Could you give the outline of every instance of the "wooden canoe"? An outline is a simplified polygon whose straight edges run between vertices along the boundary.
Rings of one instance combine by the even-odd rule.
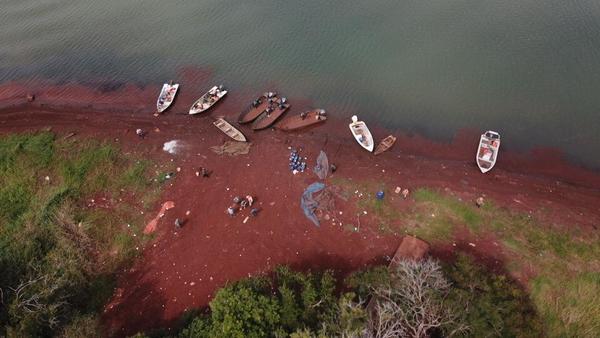
[[[393,146],[396,141],[396,137],[392,135],[389,135],[380,142],[375,149],[374,154],[374,155],[378,155],[388,150]]]
[[[175,96],[178,90],[179,84],[165,83],[162,88],[157,101],[157,112],[160,113],[164,112],[171,105],[175,98]]]
[[[238,129],[234,127],[228,122],[223,118],[218,118],[212,123],[219,129],[228,136],[237,141],[242,142],[247,142],[246,138]]]
[[[252,126],[252,130],[261,130],[267,128],[277,121],[290,107],[285,98],[281,98],[274,101],[274,103],[258,118],[254,122]]]
[[[227,94],[227,90],[224,89],[222,85],[220,86],[214,86],[206,93],[196,101],[194,103],[190,109],[188,114],[192,115],[204,112],[210,108],[215,104],[223,97]]]
[[[275,127],[278,129],[285,131],[290,131],[299,129],[303,128],[323,122],[327,119],[325,110],[321,109],[317,109],[305,112],[298,115],[291,116],[287,117],[279,122]]]
[[[366,124],[362,121],[358,120],[357,116],[352,116],[352,123],[349,124],[349,127],[356,141],[367,151],[372,152],[374,147],[374,143],[372,135]]]
[[[482,173],[485,173],[491,170],[494,166],[496,162],[500,145],[500,136],[498,132],[492,131],[486,131],[481,137],[476,156],[476,161],[479,168]]]
[[[238,123],[243,124],[249,123],[255,120],[259,116],[268,108],[269,104],[269,99],[275,100],[277,94],[273,92],[269,92],[264,94],[258,98],[245,110],[241,113],[238,119]]]

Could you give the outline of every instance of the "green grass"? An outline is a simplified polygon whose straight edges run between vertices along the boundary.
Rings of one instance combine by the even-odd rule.
[[[545,225],[526,215],[511,212],[496,207],[488,200],[482,209],[430,190],[422,189],[415,192],[414,197],[417,202],[414,214],[421,221],[421,226],[414,229],[415,233],[425,239],[433,242],[451,239],[452,232],[460,226],[466,226],[475,234],[485,232],[492,232],[508,251],[506,266],[509,272],[516,273],[532,269],[535,276],[529,283],[532,300],[543,319],[548,335],[553,337],[572,336],[600,336],[600,236],[594,232],[583,235],[581,230],[576,227],[561,227],[554,225]],[[435,213],[436,217],[426,216],[430,213]]]
[[[116,269],[131,260],[148,238],[142,234],[143,216],[140,212],[155,203],[161,188],[148,173],[151,162],[124,155],[113,145],[92,140],[57,140],[52,133],[10,135],[0,139],[0,270],[7,272],[0,275],[0,286],[4,291],[4,304],[10,304],[0,310],[0,336],[10,333],[25,336],[51,336],[75,314],[98,310],[110,295]],[[40,301],[47,304],[42,310],[31,311],[15,305],[13,289],[23,281],[34,280],[41,276],[46,276],[31,286],[32,295],[37,294]],[[90,199],[105,197],[113,207],[107,209],[88,206]],[[58,324],[49,325],[51,318],[57,318]]]
[[[482,221],[482,215],[473,207],[467,205],[453,198],[444,196],[427,189],[418,189],[413,193],[413,197],[421,206],[425,206],[427,211],[431,211],[432,219],[438,218],[435,222],[442,226],[440,230],[446,232],[446,229],[442,229],[450,226],[451,224],[459,222],[467,226],[472,231],[479,232]]]
[[[531,298],[543,320],[547,334],[552,337],[579,336],[600,337],[600,234],[583,231],[576,226],[562,226],[554,224],[542,224],[531,216],[496,207],[489,198],[480,209],[472,202],[466,202],[430,189],[417,189],[412,194],[415,204],[407,211],[398,212],[398,206],[387,199],[389,193],[383,201],[375,200],[374,193],[382,187],[376,182],[359,183],[339,178],[332,183],[353,194],[358,189],[364,196],[356,199],[356,212],[367,211],[375,216],[375,222],[369,226],[382,232],[390,231],[411,233],[433,244],[451,243],[456,232],[466,228],[474,235],[494,235],[507,253],[505,267],[514,276],[534,275],[527,286]]]
[[[364,216],[363,211],[367,211],[367,215],[375,218],[378,226],[378,231],[385,233],[392,233],[401,228],[399,221],[402,217],[401,213],[398,209],[396,204],[392,202],[391,191],[383,184],[372,181],[366,181],[357,183],[347,179],[337,177],[331,179],[331,183],[341,189],[340,193],[346,196],[354,196],[356,199],[357,217]],[[377,199],[375,195],[378,190],[383,190],[387,195],[381,200]],[[344,229],[351,231],[356,231],[354,227],[345,226]],[[362,196],[355,194],[357,190]]]

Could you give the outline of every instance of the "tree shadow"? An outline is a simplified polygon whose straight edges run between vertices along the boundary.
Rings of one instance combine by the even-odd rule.
[[[152,277],[148,276],[147,268],[128,272],[121,276],[118,284],[125,287],[116,288],[111,300],[104,307],[101,317],[101,322],[104,329],[104,334],[109,337],[126,337],[148,329],[164,325],[163,317],[167,300],[164,296],[163,292],[158,289]]]

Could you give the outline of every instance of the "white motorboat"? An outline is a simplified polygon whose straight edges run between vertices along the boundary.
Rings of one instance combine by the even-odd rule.
[[[227,90],[224,89],[222,85],[218,86],[214,86],[206,93],[196,101],[194,103],[190,109],[189,112],[190,115],[201,113],[207,110],[219,101],[223,97],[227,94]]]
[[[172,103],[178,90],[179,84],[175,84],[171,83],[166,83],[164,84],[157,100],[157,112],[160,113],[164,112]]]
[[[476,161],[478,166],[482,173],[485,173],[491,170],[494,166],[497,160],[498,153],[500,145],[500,136],[498,132],[492,131],[486,131],[481,137],[476,156]]]
[[[365,149],[370,152],[372,152],[374,148],[374,142],[371,133],[366,125],[363,121],[358,121],[357,115],[352,116],[352,123],[349,124],[349,127],[354,137],[359,144]]]

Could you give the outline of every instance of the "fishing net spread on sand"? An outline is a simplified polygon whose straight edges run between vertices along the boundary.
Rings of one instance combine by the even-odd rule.
[[[306,217],[319,227],[320,223],[319,219],[328,214],[334,213],[336,209],[335,206],[335,196],[342,198],[335,187],[329,186],[326,187],[323,183],[316,182],[307,187],[301,198],[301,206]]]
[[[315,214],[320,217],[323,213],[330,213],[335,211],[335,204],[334,193],[327,187],[319,192],[313,195],[313,199],[317,202],[318,205],[315,211]]]
[[[251,143],[245,142],[226,141],[223,145],[210,147],[212,151],[220,155],[226,154],[230,156],[235,156],[244,154],[248,154],[250,149]]]
[[[325,153],[326,152],[320,151],[320,153],[317,158],[316,163],[317,161],[315,168],[314,166],[313,171],[320,179],[324,179],[327,177],[329,170],[329,166],[328,159]]]
[[[315,196],[312,195],[326,188],[324,184],[319,182],[315,182],[307,187],[302,195],[301,200],[301,207],[303,210],[306,217],[313,222],[316,226],[320,226],[319,220],[315,212],[319,206],[319,203],[315,200]]]

